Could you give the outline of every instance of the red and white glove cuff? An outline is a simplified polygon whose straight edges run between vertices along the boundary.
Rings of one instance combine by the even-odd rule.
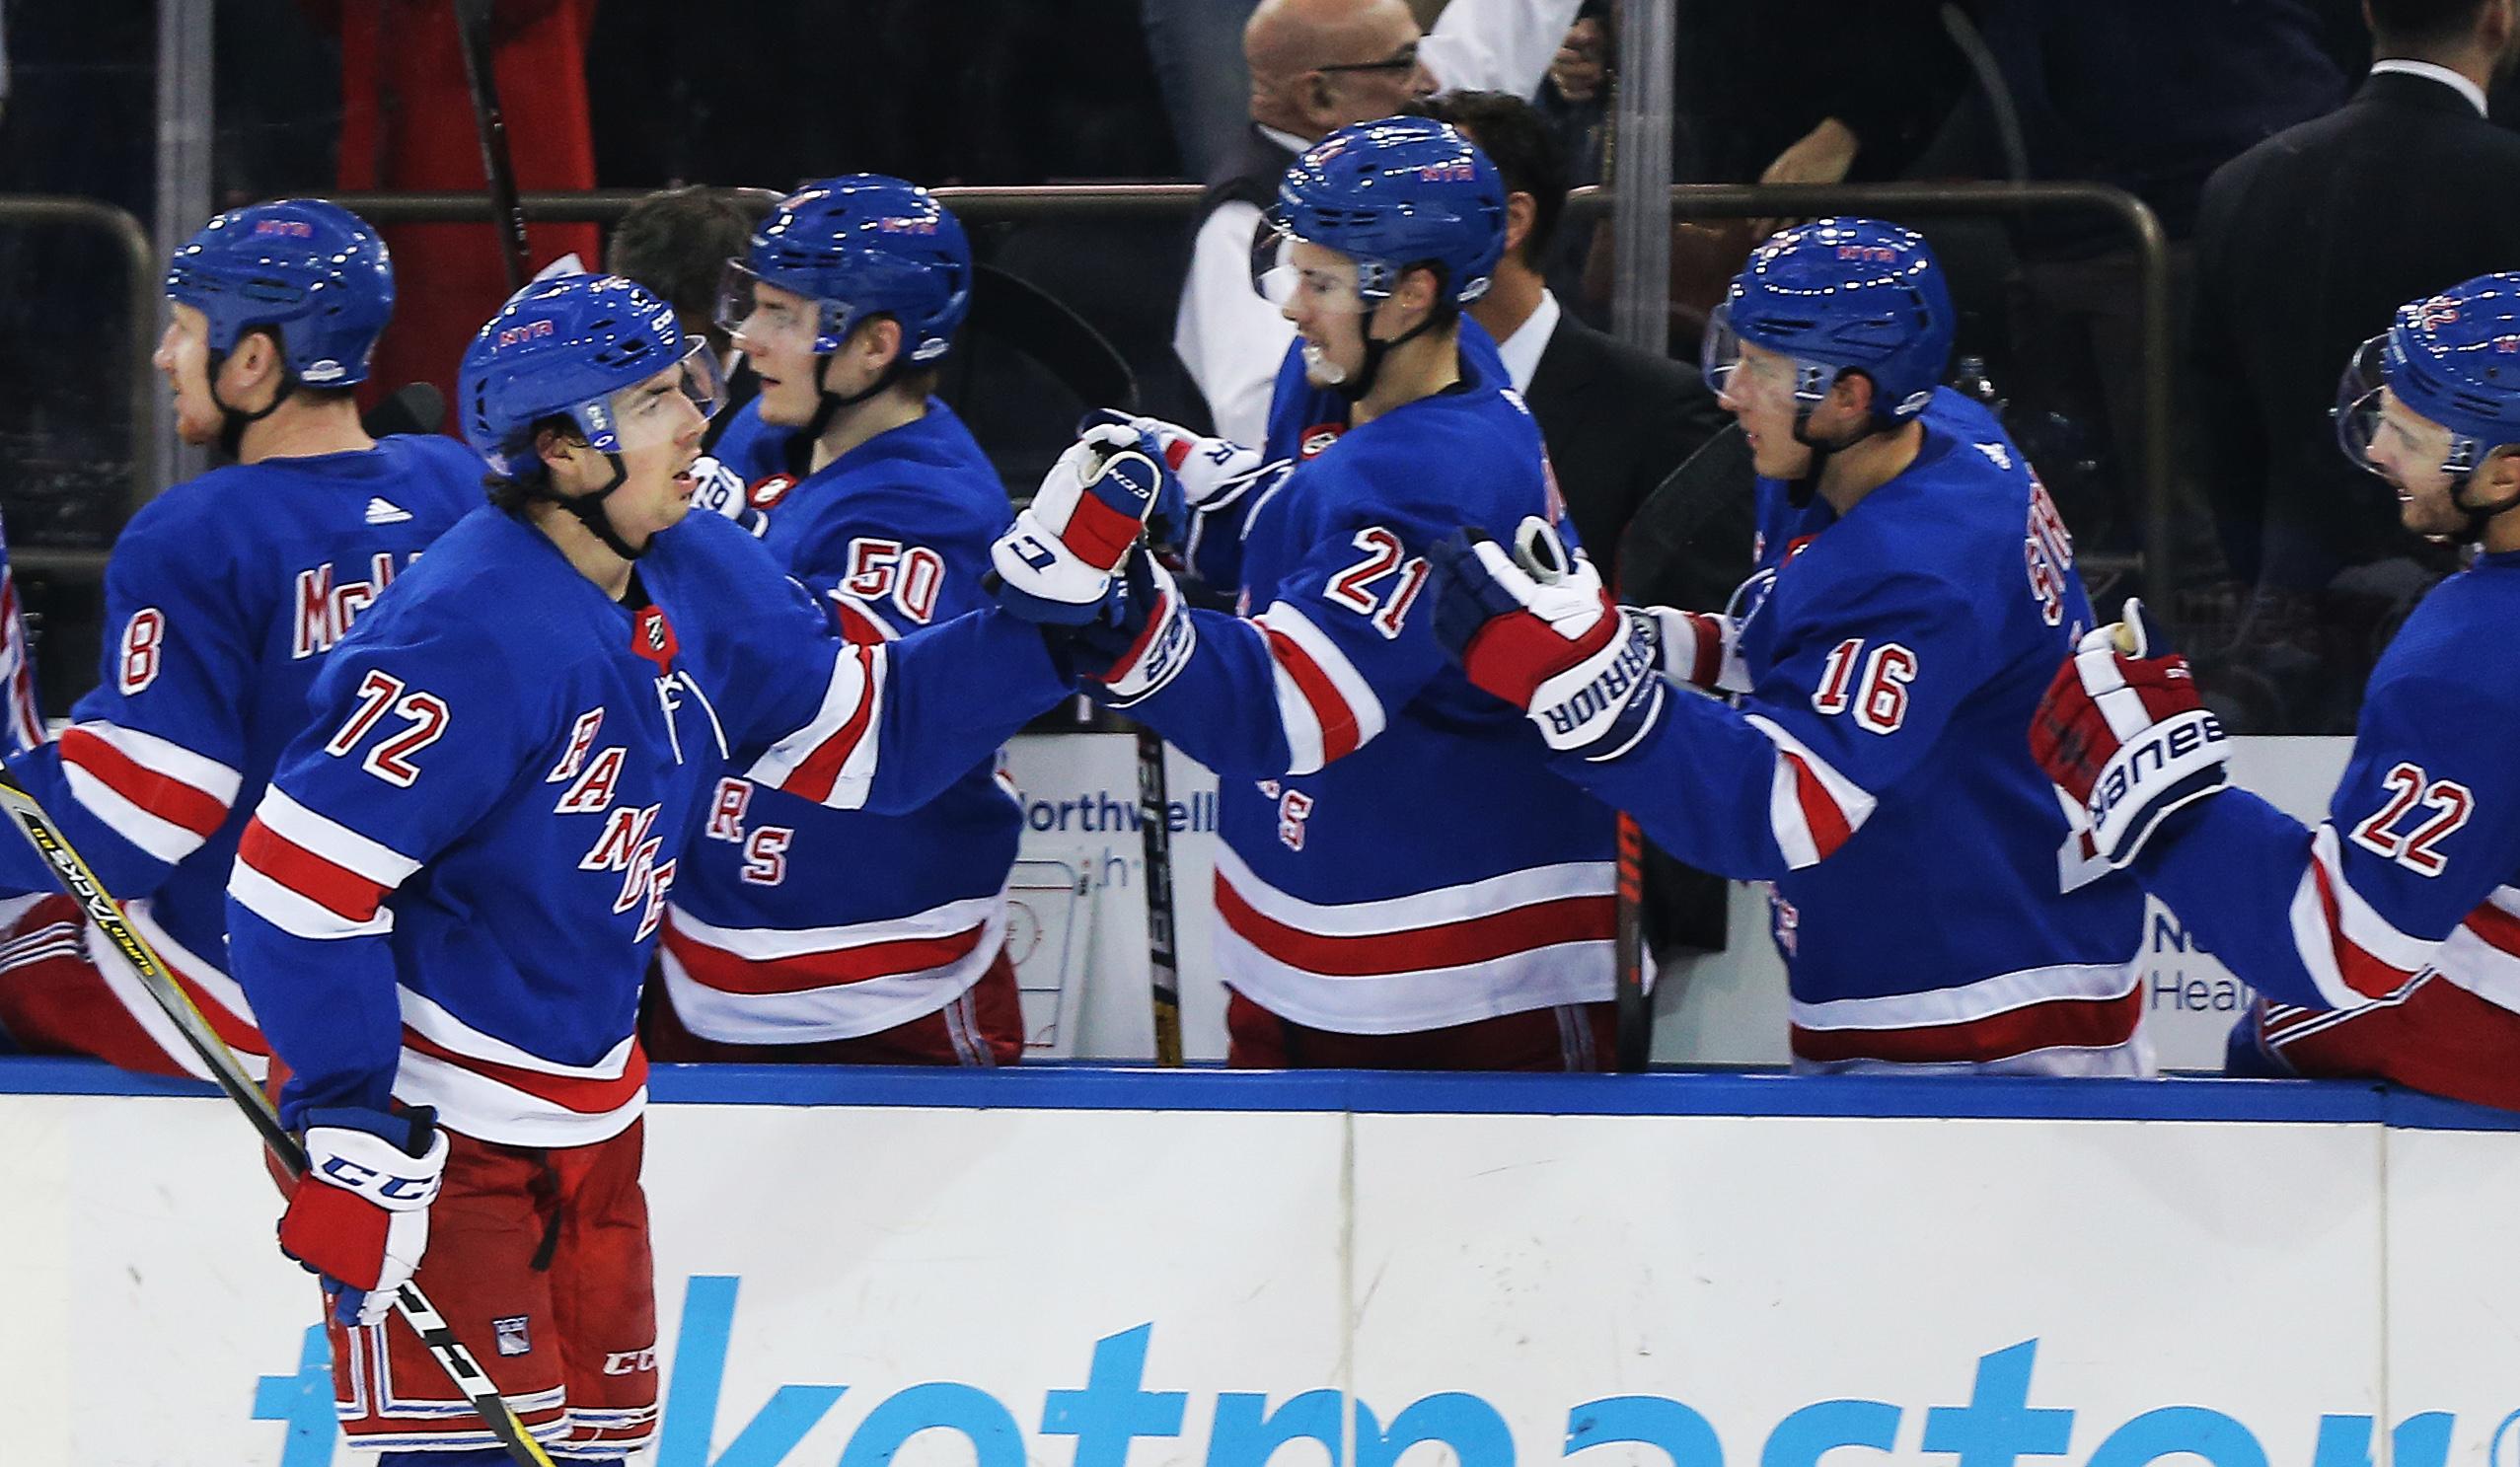
[[[1667,679],[1707,691],[1742,695],[1750,691],[1750,678],[1738,646],[1739,625],[1734,619],[1718,614],[1654,607],[1641,610],[1653,622],[1658,647],[1658,668]]]

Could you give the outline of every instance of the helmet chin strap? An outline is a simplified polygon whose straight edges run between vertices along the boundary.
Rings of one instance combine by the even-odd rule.
[[[1793,433],[1794,440],[1812,450],[1811,460],[1804,474],[1787,484],[1789,504],[1798,509],[1808,505],[1816,489],[1828,464],[1833,457],[1881,431],[1877,424],[1870,425],[1845,438],[1833,442],[1816,439],[1809,434],[1811,409],[1807,407],[1797,412]]]
[[[602,502],[623,485],[627,477],[626,466],[620,454],[608,453],[604,455],[612,470],[612,477],[603,486],[588,493],[572,496],[560,494],[551,486],[548,474],[539,477],[524,489],[528,497],[550,501],[574,517],[611,551],[627,561],[635,562],[652,547],[652,536],[649,545],[633,549],[612,527]]]
[[[2474,481],[2477,470],[2470,470],[2455,477],[2449,487],[2450,503],[2465,516],[2465,528],[2460,540],[2462,544],[2482,543],[2486,528],[2491,521],[2508,512],[2520,507],[2520,491],[2510,495],[2497,504],[2480,506],[2468,504],[2464,497],[2465,492]],[[2488,454],[2486,462],[2490,464],[2492,456]]]
[[[270,402],[259,410],[247,410],[230,405],[219,397],[216,379],[229,353],[212,351],[207,358],[207,388],[211,402],[221,411],[222,423],[217,441],[222,454],[230,460],[240,460],[242,437],[251,425],[269,416],[291,396],[297,384],[295,375],[283,365],[279,384]]]
[[[1371,393],[1384,360],[1390,351],[1425,333],[1436,325],[1436,314],[1430,311],[1426,319],[1417,326],[1393,338],[1375,338],[1369,333],[1364,336],[1364,355],[1360,370],[1331,385],[1331,389],[1352,404],[1361,401]]]
[[[828,369],[836,352],[817,357],[816,384],[820,397],[816,410],[793,441],[807,445],[818,441],[838,411],[866,402],[889,390],[906,376],[910,366],[910,341],[905,334],[901,346],[872,383],[859,392],[845,395],[832,392],[828,386]]]

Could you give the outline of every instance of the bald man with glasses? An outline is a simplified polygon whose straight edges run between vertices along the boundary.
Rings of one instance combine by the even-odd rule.
[[[1250,444],[1262,439],[1273,379],[1293,338],[1292,327],[1253,290],[1253,256],[1263,232],[1262,215],[1293,157],[1337,127],[1395,114],[1408,102],[1443,89],[1487,88],[1526,97],[1535,90],[1578,9],[1579,0],[1453,0],[1424,36],[1405,0],[1261,0],[1246,23],[1242,44],[1250,81],[1250,125],[1209,180],[1175,326],[1174,349],[1206,402],[1219,436]]]

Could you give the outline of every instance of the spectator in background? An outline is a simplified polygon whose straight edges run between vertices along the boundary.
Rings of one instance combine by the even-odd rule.
[[[745,255],[751,232],[751,215],[738,203],[735,190],[694,185],[654,191],[632,206],[616,225],[606,247],[605,271],[632,280],[671,306],[685,337],[705,338],[721,363],[727,389],[704,435],[704,457],[694,466],[694,507],[734,518],[760,534],[764,523],[748,502],[748,484],[755,472],[749,462],[729,463],[715,452],[721,437],[758,393],[759,379],[716,318],[720,287],[729,261]]]
[[[1455,0],[1426,37],[1404,0],[1259,0],[1243,30],[1243,47],[1250,80],[1249,126],[1240,143],[1212,173],[1202,203],[1172,343],[1207,406],[1219,436],[1243,444],[1261,441],[1275,374],[1295,336],[1292,327],[1253,288],[1254,255],[1263,245],[1262,212],[1297,154],[1339,126],[1387,116],[1439,86],[1489,87],[1526,97],[1538,83],[1580,0]]]
[[[2205,686],[2226,697],[2225,715],[2255,732],[2350,733],[2363,684],[2390,629],[2420,589],[2453,567],[2453,552],[2401,527],[2397,505],[2332,448],[2336,364],[2398,304],[2520,262],[2520,137],[2486,121],[2485,89],[2510,62],[2519,29],[2513,0],[2366,0],[2377,58],[2363,86],[2342,109],[2275,135],[2222,166],[2205,185],[2196,223],[2194,298],[2184,402],[2227,556],[2254,593],[2241,635],[2223,666],[2203,661]]]
[[[605,248],[605,270],[640,284],[671,306],[685,334],[704,337],[723,363],[732,349],[729,333],[713,319],[727,260],[744,255],[751,232],[751,216],[738,204],[733,190],[692,185],[655,191],[631,207],[617,224]]]
[[[1564,37],[1534,99],[1555,136],[1566,179],[1573,187],[1598,183],[1606,179],[1614,47],[1609,0],[1582,0],[1577,16]]]

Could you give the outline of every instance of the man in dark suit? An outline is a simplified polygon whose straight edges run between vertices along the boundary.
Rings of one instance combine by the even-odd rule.
[[[1467,312],[1496,338],[1509,373],[1536,418],[1578,536],[1606,574],[1614,575],[1619,539],[1638,506],[1685,458],[1731,421],[1692,367],[1629,346],[1587,326],[1562,310],[1540,273],[1568,191],[1555,134],[1537,110],[1519,99],[1494,92],[1453,92],[1418,103],[1408,109],[1459,126],[1495,163],[1508,190],[1507,245],[1489,289]],[[1749,564],[1745,513],[1740,552],[1741,574]]]
[[[1495,337],[1508,371],[1539,425],[1559,487],[1581,541],[1608,578],[1619,581],[1618,551],[1644,501],[1705,443],[1732,423],[1694,368],[1607,337],[1562,310],[1540,274],[1568,190],[1557,139],[1544,114],[1518,98],[1492,92],[1451,92],[1411,105],[1409,110],[1451,122],[1491,157],[1508,190],[1506,249],[1487,292],[1466,312]],[[1752,476],[1745,457],[1661,498],[1688,523],[1657,541],[1655,576],[1650,584],[1622,584],[1628,600],[1715,611],[1751,568]],[[1648,845],[1644,907],[1647,935],[1659,963],[1725,947],[1726,888],[1723,879],[1689,868]]]
[[[2350,732],[2361,686],[2395,618],[2422,585],[2449,566],[2448,553],[2402,529],[2388,496],[2335,454],[2329,413],[2346,358],[2406,301],[2486,272],[2520,267],[2520,137],[2485,120],[2485,90],[2513,53],[2516,0],[2365,0],[2377,60],[2360,91],[2340,110],[2274,135],[2219,168],[2205,186],[2195,236],[2196,279],[2184,397],[2192,441],[2232,567],[2255,588],[2251,617],[2220,680],[2245,727],[2267,732]],[[2198,669],[2209,691],[2218,683],[2211,665]]]

